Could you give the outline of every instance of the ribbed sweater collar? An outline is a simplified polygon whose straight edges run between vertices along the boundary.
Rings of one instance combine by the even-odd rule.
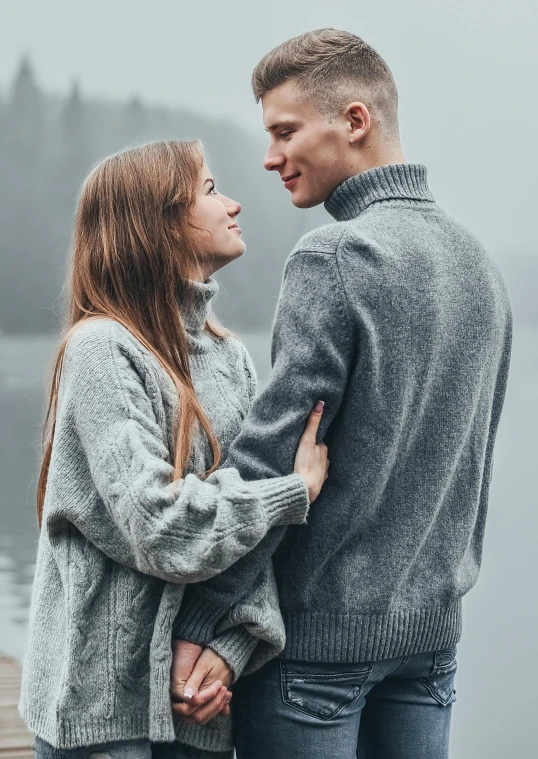
[[[206,322],[210,313],[212,300],[219,290],[219,286],[215,279],[210,278],[205,282],[191,281],[190,286],[192,290],[193,299],[191,304],[181,312],[185,328],[191,337],[196,338],[201,336]]]
[[[393,164],[374,168],[351,177],[335,188],[324,204],[327,211],[336,221],[345,221],[355,218],[374,202],[392,199],[406,199],[416,201],[431,201],[435,200],[428,186],[427,179],[427,170],[425,166],[418,164]]]

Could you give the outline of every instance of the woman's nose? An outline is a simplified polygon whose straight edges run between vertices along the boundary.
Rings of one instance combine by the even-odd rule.
[[[228,208],[228,213],[231,217],[235,217],[240,214],[241,210],[242,210],[241,206],[238,202],[234,201],[230,201],[230,205]]]

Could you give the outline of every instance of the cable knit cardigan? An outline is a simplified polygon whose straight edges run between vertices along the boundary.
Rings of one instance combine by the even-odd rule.
[[[204,481],[194,476],[208,467],[211,452],[204,436],[198,432],[187,476],[172,482],[174,444],[177,427],[178,400],[175,386],[152,355],[123,326],[108,318],[82,324],[68,342],[62,374],[57,418],[31,604],[29,647],[24,663],[20,712],[31,731],[60,749],[142,737],[169,743],[175,739],[208,751],[222,751],[231,747],[231,720],[220,717],[203,726],[188,726],[174,717],[170,705],[171,640],[176,616],[179,620],[185,584],[199,582],[221,572],[254,547],[272,526],[305,522],[309,493],[298,474],[246,483],[233,468],[218,470]],[[213,339],[204,329],[216,283],[195,283],[195,305],[184,318],[190,341],[191,371],[195,389],[219,439],[224,457],[249,409],[255,389],[255,374],[245,348],[235,338]],[[232,667],[237,678],[250,658],[249,672],[282,650],[285,637],[271,568],[261,574],[253,591],[231,610],[210,644]]]

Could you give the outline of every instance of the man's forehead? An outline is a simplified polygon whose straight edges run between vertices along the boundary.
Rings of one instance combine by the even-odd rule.
[[[263,116],[263,121],[268,132],[271,132],[284,124],[290,124],[299,121],[304,118],[309,109],[305,102],[294,96],[272,90],[265,95],[262,100]]]
[[[270,132],[285,124],[295,123],[302,120],[314,110],[310,104],[305,100],[304,95],[299,91],[294,82],[290,81],[282,84],[266,93],[262,99],[263,118],[266,130]]]

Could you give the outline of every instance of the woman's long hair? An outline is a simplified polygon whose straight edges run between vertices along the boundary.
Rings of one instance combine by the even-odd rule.
[[[104,160],[90,173],[81,190],[76,217],[71,264],[68,277],[69,309],[53,371],[43,438],[44,455],[38,484],[37,507],[39,526],[41,522],[55,429],[61,371],[67,342],[77,326],[91,319],[109,317],[124,325],[157,359],[175,383],[179,397],[179,420],[174,461],[174,479],[183,476],[191,454],[194,430],[197,421],[204,431],[212,449],[213,464],[207,475],[219,467],[220,448],[212,427],[197,398],[190,375],[188,341],[180,311],[192,305],[192,292],[188,283],[201,277],[202,255],[196,243],[197,231],[191,220],[204,159],[202,145],[197,142],[164,141],[152,143],[118,153]],[[215,322],[207,321],[205,328],[214,338],[223,338],[227,333]]]

